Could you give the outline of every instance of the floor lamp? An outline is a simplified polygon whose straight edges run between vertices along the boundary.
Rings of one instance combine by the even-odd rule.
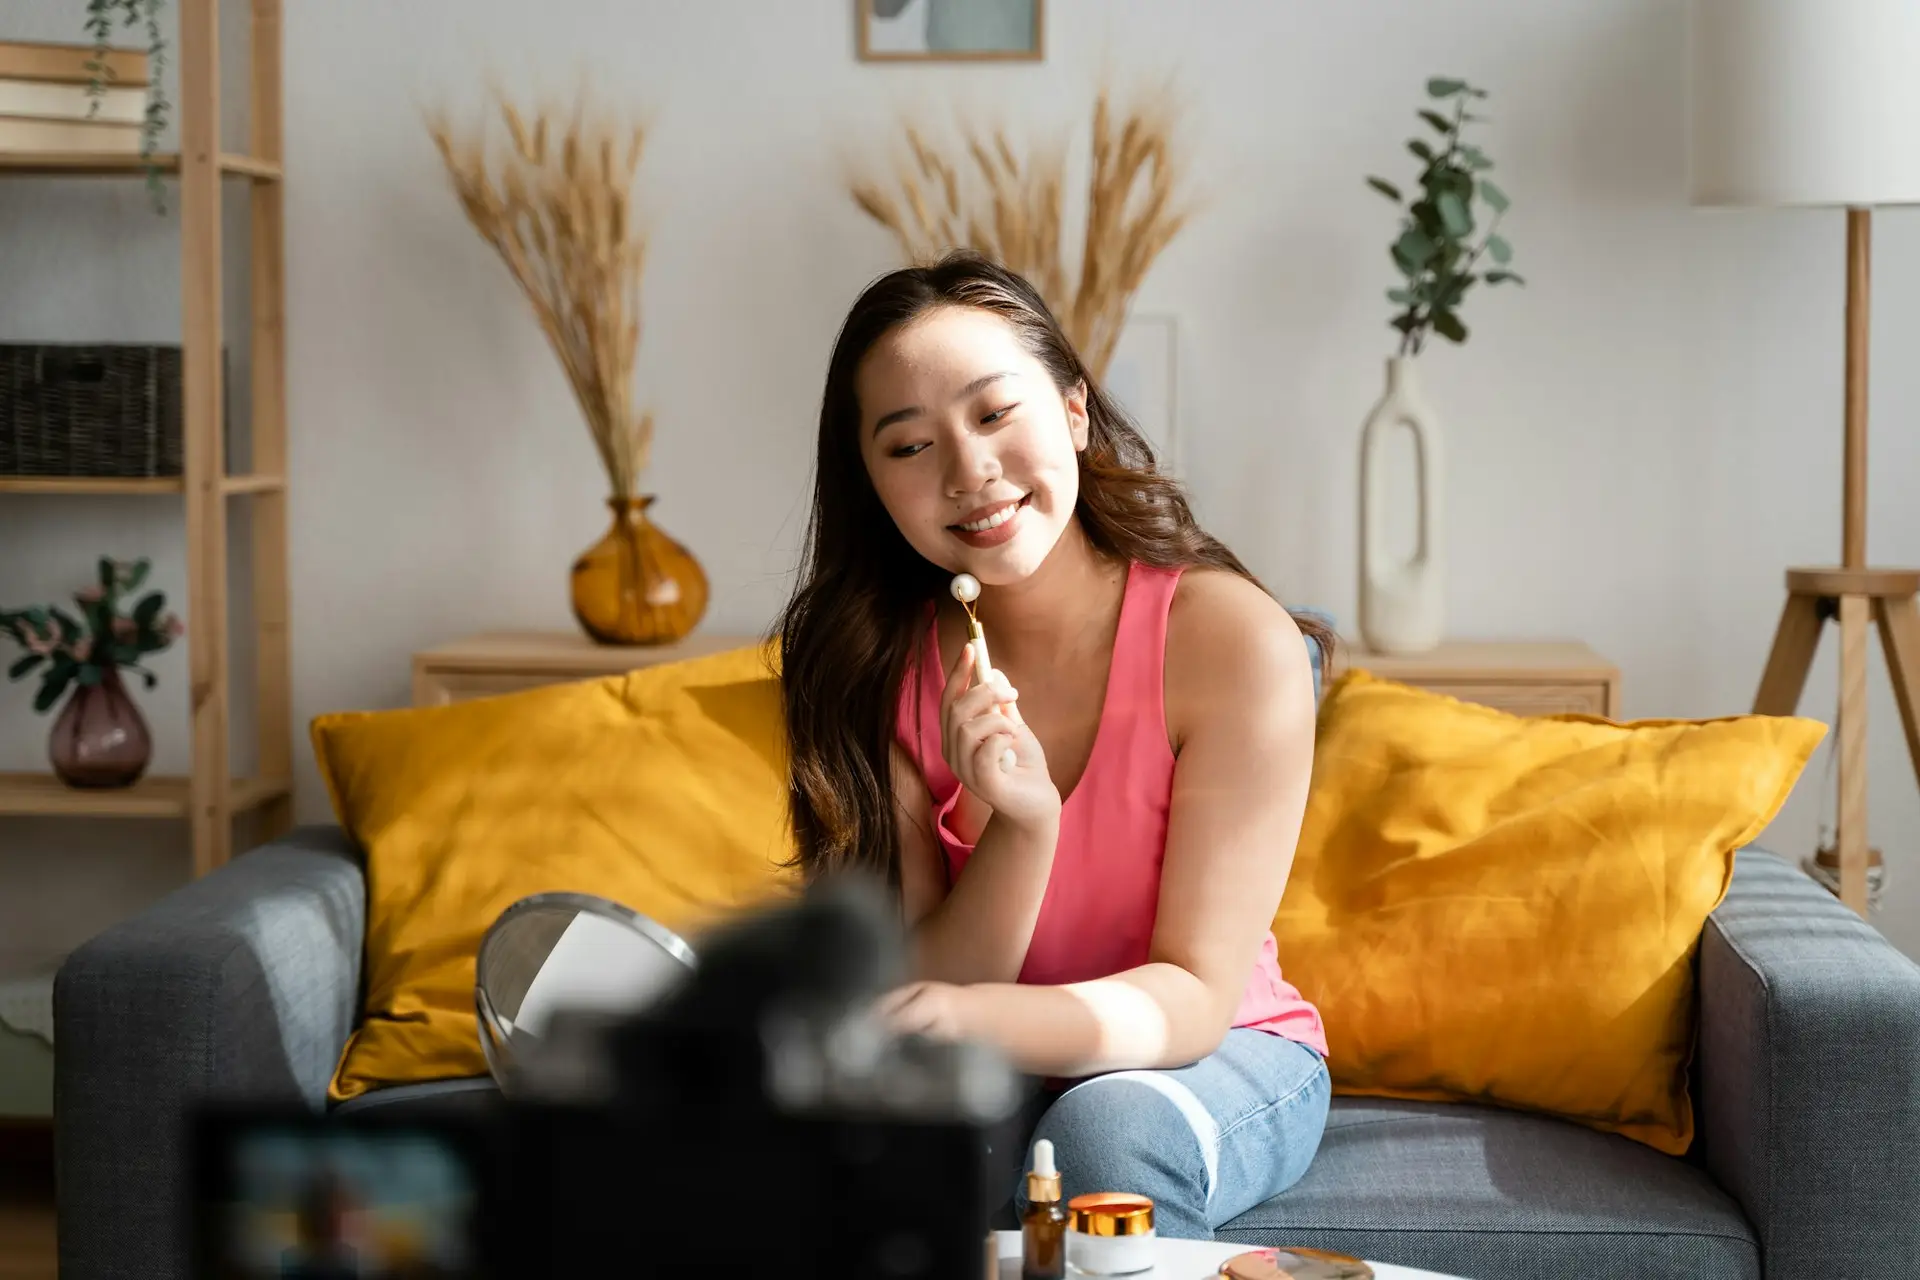
[[[1787,569],[1787,597],[1753,706],[1758,714],[1793,714],[1827,621],[1837,620],[1840,636],[1839,704],[1836,725],[1838,816],[1835,830],[1841,899],[1864,916],[1867,910],[1866,673],[1869,620],[1877,625],[1916,773],[1920,777],[1920,617],[1915,602],[1920,570],[1868,567],[1866,556],[1868,319],[1871,210],[1877,206],[1920,203],[1920,0],[1692,0],[1689,37],[1691,72],[1690,148],[1692,196],[1694,204],[1845,209],[1846,271],[1842,560],[1838,566]]]

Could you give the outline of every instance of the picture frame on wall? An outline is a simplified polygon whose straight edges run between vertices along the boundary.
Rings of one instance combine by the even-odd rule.
[[[1044,0],[855,0],[858,55],[861,61],[881,62],[896,61],[926,62],[1041,61],[1044,57]]]

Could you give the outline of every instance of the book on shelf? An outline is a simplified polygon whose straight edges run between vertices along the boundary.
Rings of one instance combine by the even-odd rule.
[[[86,44],[45,43],[0,40],[0,78],[86,85],[94,78],[88,66],[97,53],[94,45]],[[103,59],[102,81],[110,85],[145,87],[149,81],[148,57],[145,50],[113,47],[107,50]]]
[[[51,120],[0,115],[0,153],[76,153],[93,155],[136,154],[140,151],[142,130],[138,123],[92,120]]]
[[[90,95],[86,84],[45,81],[0,77],[0,117],[8,117],[71,121],[92,120],[111,123],[139,124],[144,120],[147,103],[147,89],[137,86],[107,85],[99,96]]]

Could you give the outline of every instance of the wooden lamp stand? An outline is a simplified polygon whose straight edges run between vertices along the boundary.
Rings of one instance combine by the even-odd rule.
[[[1753,708],[1757,714],[1790,715],[1796,711],[1826,620],[1838,620],[1840,632],[1839,700],[1836,718],[1838,817],[1835,831],[1842,901],[1864,916],[1867,912],[1866,749],[1866,653],[1869,616],[1877,623],[1916,776],[1920,779],[1920,717],[1915,712],[1920,693],[1920,613],[1916,609],[1920,570],[1866,567],[1866,444],[1870,211],[1859,206],[1847,209],[1847,274],[1845,340],[1845,431],[1843,561],[1839,567],[1788,568],[1785,576],[1788,595]]]

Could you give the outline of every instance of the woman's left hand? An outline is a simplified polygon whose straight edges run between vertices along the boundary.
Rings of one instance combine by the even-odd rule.
[[[922,980],[900,987],[883,996],[877,1004],[877,1011],[895,1033],[906,1035],[916,1034],[940,1041],[956,1041],[969,1035],[964,1016],[966,990],[960,985]]]

